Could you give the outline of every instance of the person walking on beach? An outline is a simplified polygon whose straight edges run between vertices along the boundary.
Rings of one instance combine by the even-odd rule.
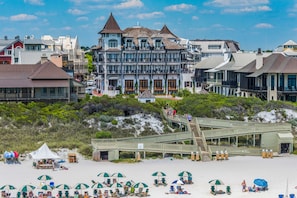
[[[242,191],[245,192],[246,192],[246,181],[244,179],[242,183],[241,182],[242,187]]]

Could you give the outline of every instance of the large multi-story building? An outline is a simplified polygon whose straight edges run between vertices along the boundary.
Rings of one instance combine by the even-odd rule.
[[[139,26],[131,27],[121,30],[118,24],[111,13],[103,29],[99,32],[100,36],[98,46],[92,49],[94,53],[93,62],[97,69],[97,88],[101,93],[109,95],[114,95],[118,93],[124,93],[129,94],[133,93],[137,94],[148,90],[155,94],[170,94],[175,93],[180,89],[184,89],[192,85],[192,80],[193,72],[189,70],[187,62],[187,49],[180,44],[180,39],[168,29],[165,24],[161,30],[155,30]]]

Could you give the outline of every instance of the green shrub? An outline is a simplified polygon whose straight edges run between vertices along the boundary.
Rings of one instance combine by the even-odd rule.
[[[114,119],[114,120],[111,121],[112,125],[117,125],[118,123],[118,121]]]
[[[86,157],[92,157],[93,149],[91,145],[82,145],[78,150],[78,152]]]
[[[95,136],[96,138],[101,139],[108,138],[112,138],[112,133],[108,131],[100,131],[96,133]]]

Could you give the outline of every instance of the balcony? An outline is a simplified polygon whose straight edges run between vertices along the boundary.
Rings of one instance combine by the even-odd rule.
[[[222,86],[227,87],[233,88],[237,88],[237,81],[222,81]]]

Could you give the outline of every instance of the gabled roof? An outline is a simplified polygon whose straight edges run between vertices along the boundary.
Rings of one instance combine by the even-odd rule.
[[[287,45],[297,45],[297,43],[292,40],[289,40],[283,44],[284,46]]]
[[[148,90],[146,90],[140,94],[138,98],[155,98],[155,96]]]
[[[278,73],[291,74],[289,73],[295,74],[297,70],[296,71],[297,62],[297,58],[285,56],[284,54],[280,53],[274,53],[269,56],[265,58],[263,58],[263,65],[260,69],[256,70],[256,60],[252,62],[245,67],[235,72],[250,73],[252,73],[247,77],[256,77],[261,75],[265,73]]]
[[[109,33],[118,33],[122,34],[123,32],[120,28],[118,24],[112,14],[113,13],[111,13],[103,29],[99,32],[100,34]]]
[[[69,83],[68,81],[71,77],[64,71],[60,68],[55,65],[51,62],[47,62],[43,64],[4,64],[0,65],[0,88],[20,88],[43,87],[69,87]]]
[[[58,67],[53,63],[50,61],[48,61],[42,64],[37,64],[37,69],[29,76],[27,77],[33,80],[40,79],[70,79],[71,77],[65,72]]]
[[[194,68],[199,69],[210,69],[214,68],[224,62],[224,57],[222,56],[213,56],[209,57],[201,61],[196,64],[195,64]]]
[[[179,38],[174,34],[172,33],[166,25],[164,25],[160,31],[161,34],[169,34],[175,37],[175,38]]]

